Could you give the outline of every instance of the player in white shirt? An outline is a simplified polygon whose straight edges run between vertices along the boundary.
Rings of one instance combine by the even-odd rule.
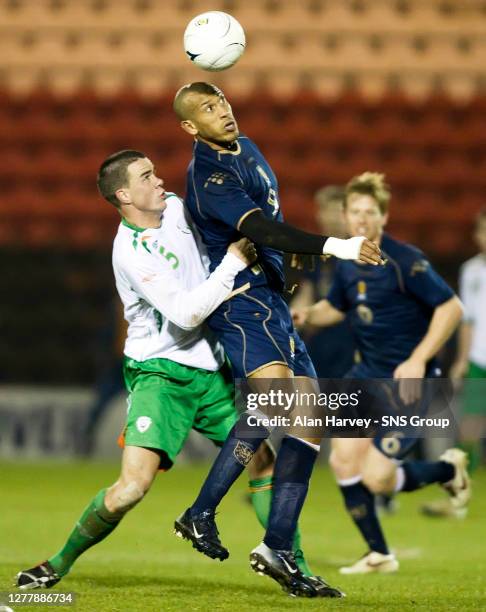
[[[208,276],[201,244],[179,198],[163,190],[163,181],[157,177],[152,162],[141,152],[128,150],[111,155],[100,167],[98,185],[101,194],[120,211],[122,219],[113,246],[113,264],[117,287],[129,326],[125,348],[124,377],[130,395],[120,476],[112,486],[99,492],[85,510],[62,549],[43,563],[18,573],[16,580],[20,588],[50,588],[67,574],[78,556],[112,532],[125,514],[141,500],[149,489],[159,469],[166,470],[171,467],[192,427],[221,446],[237,419],[233,398],[233,385],[229,368],[225,363],[222,349],[203,324],[205,318],[232,293],[234,277],[257,257],[252,243],[244,239],[230,245],[220,265]],[[273,471],[273,454],[266,445],[248,468],[253,479],[267,477]],[[211,536],[215,542],[219,542],[217,530]]]
[[[474,471],[482,461],[482,440],[486,435],[486,267],[486,209],[482,209],[476,220],[474,238],[480,252],[461,266],[459,281],[459,294],[465,309],[464,317],[459,331],[458,352],[450,371],[450,376],[457,386],[464,380],[460,429],[461,446],[468,454],[470,471]],[[462,519],[466,512],[459,512],[451,506],[448,499],[424,504],[422,509],[425,514],[436,516],[451,516]]]

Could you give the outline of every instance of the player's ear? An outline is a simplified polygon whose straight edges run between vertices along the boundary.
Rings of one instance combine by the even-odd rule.
[[[117,190],[116,189],[115,196],[117,197],[121,204],[129,204],[131,203],[130,196],[127,188],[121,188]]]
[[[383,216],[383,226],[387,226],[386,225],[388,221],[388,218],[389,216],[387,211]]]
[[[188,133],[193,136],[195,136],[198,134],[198,130],[192,121],[188,120],[183,120],[185,121],[181,121],[181,125],[182,129]]]

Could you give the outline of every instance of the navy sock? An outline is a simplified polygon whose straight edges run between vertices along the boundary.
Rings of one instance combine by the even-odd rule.
[[[402,467],[404,474],[404,482],[400,490],[409,492],[419,489],[431,483],[444,483],[449,481],[454,478],[455,472],[454,466],[449,463],[442,461],[431,462],[427,461],[410,461],[402,463]]]
[[[345,501],[345,505],[352,518],[368,545],[370,550],[385,554],[389,554],[389,550],[376,512],[374,495],[369,490],[360,480],[359,482],[349,485],[340,485],[340,489]]]
[[[275,464],[273,483],[273,493],[268,524],[264,540],[265,544],[272,549],[292,550],[292,543],[300,513],[307,494],[309,481],[318,451],[307,444],[295,438],[289,437],[284,437]]]
[[[263,440],[267,438],[269,433],[265,427],[251,426],[252,437],[249,437],[246,422],[247,415],[243,414],[240,419],[233,427],[213,464],[196,500],[191,508],[191,514],[195,515],[207,510],[215,510],[233,483],[251,460],[255,451],[259,448]]]

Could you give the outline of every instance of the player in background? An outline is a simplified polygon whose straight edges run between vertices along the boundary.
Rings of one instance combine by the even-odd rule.
[[[296,325],[307,323],[317,326],[335,325],[348,316],[361,360],[346,376],[355,379],[376,379],[385,378],[402,380],[408,401],[414,399],[409,380],[441,376],[435,356],[456,328],[462,315],[461,303],[447,284],[433,269],[421,251],[410,245],[398,241],[383,232],[388,216],[390,194],[383,175],[368,172],[353,178],[347,185],[344,211],[349,233],[353,236],[363,235],[380,244],[386,265],[378,267],[365,266],[352,262],[338,262],[333,284],[327,298],[302,311],[293,313]],[[343,496],[346,508],[368,546],[368,552],[352,566],[340,568],[342,574],[398,571],[399,563],[389,549],[376,514],[374,495],[381,493],[412,491],[432,483],[440,483],[448,492],[455,507],[464,507],[471,497],[466,454],[458,449],[449,449],[436,461],[401,461],[418,439],[403,437],[389,438],[381,435],[375,438],[333,438],[330,462]]]
[[[159,469],[168,470],[174,462],[192,427],[220,446],[237,420],[230,369],[224,362],[222,347],[202,324],[208,315],[231,295],[236,275],[254,261],[256,256],[253,245],[247,239],[230,244],[221,262],[208,277],[203,248],[179,197],[165,191],[151,161],[142,152],[127,150],[109,156],[100,167],[97,183],[100,193],[117,208],[122,217],[113,246],[113,264],[117,288],[128,324],[128,333],[124,350],[124,376],[129,396],[129,403],[120,476],[112,486],[99,492],[84,511],[62,549],[46,561],[17,575],[16,582],[20,588],[50,588],[66,575],[79,555],[108,536],[117,526],[125,514],[139,502],[149,490]],[[267,477],[273,470],[273,454],[264,446],[249,467],[251,479]]]
[[[450,370],[450,376],[458,387],[464,381],[460,427],[460,446],[468,455],[470,471],[474,471],[481,463],[482,441],[486,436],[486,382],[483,382],[486,377],[486,208],[479,212],[475,225],[474,239],[479,249],[479,253],[464,263],[461,268],[459,279],[459,294],[465,309],[464,317],[460,325],[457,356]],[[451,504],[449,498],[426,504],[421,508],[425,514],[436,516],[449,516],[460,518],[465,517],[465,509],[457,509]]]
[[[317,373],[318,378],[340,378],[350,369],[353,363],[354,346],[351,330],[347,321],[328,328],[315,328],[311,326],[304,327],[300,332]],[[290,304],[291,309],[299,310],[305,308],[326,297],[332,282],[334,271],[338,260],[334,258],[315,258],[313,269],[303,272],[297,280],[299,289],[293,294]],[[347,236],[343,215],[344,186],[330,185],[318,190],[314,198],[317,209],[316,220],[321,233],[343,238]]]
[[[184,130],[195,139],[193,158],[188,169],[185,202],[208,250],[211,271],[218,266],[229,244],[240,236],[249,237],[256,245],[258,257],[256,264],[237,276],[234,295],[208,318],[208,324],[222,343],[231,363],[235,379],[249,379],[261,389],[266,385],[262,381],[288,379],[299,376],[299,386],[314,389],[315,371],[303,343],[293,328],[289,310],[282,297],[284,284],[282,251],[305,254],[329,254],[377,265],[381,263],[379,247],[362,237],[345,240],[306,233],[284,223],[280,209],[277,180],[270,166],[254,143],[240,133],[229,103],[220,89],[208,83],[198,82],[183,86],[175,95],[174,108]],[[342,594],[316,577],[305,576],[299,569],[292,551],[292,544],[296,523],[307,493],[309,480],[319,449],[319,440],[285,436],[276,459],[274,478],[260,484],[273,489],[270,514],[264,541],[250,555],[252,568],[260,573],[266,573],[295,595],[336,597]],[[203,514],[214,510],[269,432],[265,426],[252,427],[252,435],[241,431],[247,415],[243,414],[240,421],[233,429],[218,456],[196,501],[176,522],[176,530],[195,544],[206,535],[192,530],[192,523]]]

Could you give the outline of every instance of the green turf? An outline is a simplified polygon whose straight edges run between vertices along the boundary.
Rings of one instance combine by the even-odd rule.
[[[159,477],[146,499],[125,518],[119,528],[106,540],[86,553],[59,586],[59,590],[76,592],[78,600],[74,608],[43,606],[18,607],[13,610],[74,610],[81,612],[232,610],[338,609],[398,611],[415,610],[486,610],[486,471],[476,476],[474,498],[466,521],[428,519],[416,513],[419,503],[436,495],[438,488],[400,496],[401,507],[398,515],[384,519],[386,534],[402,560],[400,573],[392,576],[344,577],[336,572],[340,564],[354,560],[364,551],[360,539],[343,511],[340,496],[327,470],[322,467],[316,469],[302,519],[305,550],[314,570],[345,590],[348,598],[341,600],[297,600],[286,596],[272,580],[258,576],[249,570],[248,553],[260,541],[261,531],[249,505],[244,501],[245,479],[241,478],[222,505],[218,521],[223,541],[231,551],[230,559],[223,563],[205,558],[172,534],[173,519],[190,503],[207,468],[180,466]],[[113,481],[117,475],[118,466],[95,464],[0,464],[0,591],[10,590],[14,573],[44,559],[58,549],[84,507],[99,489]]]

